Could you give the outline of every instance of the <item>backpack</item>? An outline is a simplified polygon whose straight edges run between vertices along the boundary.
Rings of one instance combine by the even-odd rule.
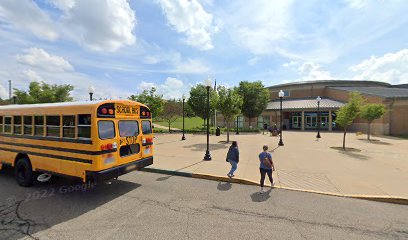
[[[268,157],[267,155],[263,160],[263,162],[262,162],[264,166],[268,168],[272,168],[272,162]]]

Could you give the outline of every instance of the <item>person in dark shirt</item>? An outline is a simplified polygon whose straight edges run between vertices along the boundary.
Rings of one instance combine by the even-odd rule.
[[[231,169],[227,176],[231,178],[232,177],[234,177],[234,172],[236,171],[238,162],[239,162],[239,153],[238,146],[236,141],[233,141],[228,151],[226,161],[230,163],[231,165]]]
[[[260,178],[261,192],[264,192],[264,185],[265,175],[267,174],[271,183],[271,189],[273,185],[272,171],[276,170],[275,169],[274,164],[272,160],[272,156],[271,154],[267,152],[269,146],[265,145],[263,147],[263,153],[262,151],[259,155],[260,167],[261,180]]]

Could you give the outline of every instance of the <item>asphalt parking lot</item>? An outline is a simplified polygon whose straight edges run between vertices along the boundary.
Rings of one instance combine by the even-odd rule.
[[[259,187],[142,172],[132,172],[109,184],[85,185],[71,179],[54,178],[50,183],[38,184],[30,188],[21,188],[16,184],[10,171],[0,172],[0,239],[16,240],[21,238],[26,239],[264,239],[268,238],[287,239],[408,239],[408,206],[334,197],[276,189],[260,194]]]

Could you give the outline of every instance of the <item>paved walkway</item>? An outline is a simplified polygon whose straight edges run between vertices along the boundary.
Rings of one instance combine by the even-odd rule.
[[[155,128],[157,128],[167,130],[169,129],[168,126],[159,125],[155,123],[153,124]],[[181,129],[170,127],[171,130],[175,131],[179,131]]]
[[[398,197],[408,199],[408,140],[393,138],[374,138],[380,141],[367,142],[364,135],[358,136],[354,133],[347,134],[346,146],[360,149],[362,152],[344,152],[330,148],[342,145],[342,133],[331,133],[323,132],[320,140],[316,141],[316,132],[284,132],[283,139],[285,146],[275,149],[273,153],[274,162],[277,169],[273,174],[277,187],[320,192],[341,195],[364,195],[384,197]],[[206,175],[218,178],[221,177],[226,178],[230,165],[224,160],[230,144],[223,143],[226,139],[225,135],[217,137],[210,136],[210,150],[213,161],[203,161],[206,147],[206,135],[186,135],[187,141],[180,141],[180,134],[155,134],[155,161],[151,168],[195,174]],[[258,154],[264,144],[268,144],[271,150],[277,146],[279,138],[261,134],[251,134],[231,135],[231,140],[238,141],[240,152],[240,162],[235,177],[255,183],[259,182]]]

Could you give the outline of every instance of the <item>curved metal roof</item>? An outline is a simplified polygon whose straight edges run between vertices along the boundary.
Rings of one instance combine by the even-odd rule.
[[[313,110],[317,109],[317,102],[315,98],[309,98],[307,99],[283,99],[282,105],[282,109],[285,110],[294,110],[298,109],[300,110],[302,109]],[[335,100],[327,98],[322,98],[320,102],[320,109],[332,110],[336,110],[345,105],[345,103]],[[275,100],[268,103],[266,110],[280,110],[280,100]]]

